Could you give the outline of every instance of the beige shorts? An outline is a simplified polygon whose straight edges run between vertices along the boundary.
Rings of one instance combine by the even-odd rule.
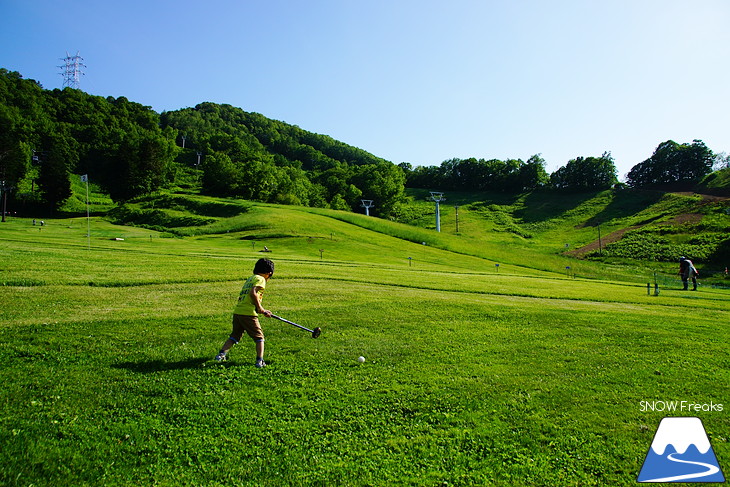
[[[264,334],[259,322],[258,317],[233,314],[231,338],[238,343],[245,332],[247,334],[252,338],[254,342],[259,342],[264,341]]]

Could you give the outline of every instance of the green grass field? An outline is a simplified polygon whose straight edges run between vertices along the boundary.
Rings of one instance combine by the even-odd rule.
[[[730,330],[730,291],[704,287],[697,293],[662,288],[659,296],[647,295],[646,275],[596,279],[602,268],[530,247],[563,245],[558,236],[515,248],[506,237],[490,246],[475,237],[455,236],[341,212],[247,204],[240,214],[227,207],[206,226],[178,230],[184,238],[141,228],[116,226],[96,216],[91,223],[91,239],[86,238],[86,218],[48,220],[42,229],[25,219],[11,219],[0,227],[0,485],[273,485],[634,485],[659,421],[665,416],[700,416],[725,474],[730,473]],[[279,315],[323,332],[318,340],[289,325],[263,317],[269,367],[253,368],[253,344],[244,339],[224,365],[211,361],[230,331],[230,310],[256,259],[264,255],[276,261],[276,274],[267,287],[264,305]],[[722,404],[724,411],[650,411],[642,401],[685,401],[699,405]],[[565,276],[566,263],[584,271],[592,279]]]

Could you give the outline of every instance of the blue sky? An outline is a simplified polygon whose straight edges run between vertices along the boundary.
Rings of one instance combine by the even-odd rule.
[[[287,0],[127,0],[0,0],[0,66],[40,82],[46,90],[62,87],[61,58],[80,52],[86,66],[80,88],[93,95],[125,97],[160,112],[194,106],[205,101],[228,104],[338,139],[396,163],[436,165],[449,158],[524,159],[540,152],[551,172],[577,156],[598,156],[610,150],[622,175],[650,156],[659,143],[671,139],[681,143],[701,138],[714,152],[730,152],[730,3],[726,0],[479,0]]]

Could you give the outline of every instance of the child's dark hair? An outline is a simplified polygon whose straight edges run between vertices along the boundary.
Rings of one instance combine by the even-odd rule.
[[[271,273],[273,276],[274,270],[274,262],[270,260],[265,258],[260,258],[256,263],[253,272],[255,274],[264,274]]]

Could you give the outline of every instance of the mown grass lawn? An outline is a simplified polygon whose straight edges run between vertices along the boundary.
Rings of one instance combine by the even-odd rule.
[[[159,239],[157,233],[96,223],[91,249],[69,222],[59,220],[40,231],[20,221],[2,229],[0,291],[0,484],[11,485],[634,485],[657,425],[666,412],[642,410],[641,401],[683,401],[724,404],[724,411],[684,413],[701,417],[726,475],[729,463],[730,293],[716,289],[690,293],[665,288],[659,296],[648,296],[645,287],[629,283],[565,278],[562,274],[506,266],[497,274],[494,263],[369,233],[367,246],[362,243],[364,231],[337,226],[339,259],[321,258],[297,235],[276,240],[277,272],[266,290],[265,305],[283,317],[324,331],[319,339],[283,323],[265,319],[268,368],[253,368],[253,346],[245,341],[231,352],[231,360],[221,365],[211,360],[229,332],[230,309],[259,252],[237,236]],[[415,248],[423,253],[413,266],[403,258]],[[125,241],[110,240],[123,232]],[[319,224],[329,231],[329,218]]]

